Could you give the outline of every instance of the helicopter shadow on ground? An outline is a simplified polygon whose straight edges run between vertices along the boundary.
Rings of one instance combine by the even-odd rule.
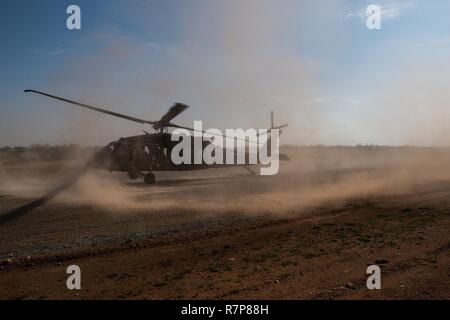
[[[164,187],[179,186],[197,186],[201,185],[201,186],[222,184],[232,182],[238,179],[242,179],[242,176],[231,176],[229,177],[215,177],[207,178],[201,177],[197,178],[177,179],[165,179],[157,180],[153,185],[148,185],[144,183],[128,182],[124,183],[128,186],[130,186],[147,189],[150,188]],[[247,177],[252,177],[251,175]]]

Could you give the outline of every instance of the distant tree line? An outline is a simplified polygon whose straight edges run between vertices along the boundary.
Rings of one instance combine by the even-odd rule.
[[[27,147],[21,146],[13,146],[15,147],[8,146],[0,147],[0,157],[5,160],[12,159],[23,160],[32,158],[42,160],[61,160],[68,159],[76,155],[77,156],[87,155],[100,149],[100,147],[82,146],[75,144],[54,145],[44,144],[33,144]]]

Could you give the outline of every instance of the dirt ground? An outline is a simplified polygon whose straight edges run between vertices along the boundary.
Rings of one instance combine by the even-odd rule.
[[[290,163],[283,163],[279,175],[271,177],[252,176],[241,168],[215,169],[185,173],[157,173],[157,184],[148,187],[141,181],[130,181],[122,174],[95,171],[82,178],[79,183],[48,203],[21,217],[0,225],[0,299],[342,299],[450,299],[450,151],[445,149],[292,148],[285,150],[291,157]],[[0,215],[39,196],[60,180],[68,167],[48,162],[26,164],[10,162],[1,166],[0,201]],[[66,267],[76,264],[81,268],[82,290],[68,290],[66,286]],[[374,263],[381,267],[381,290],[368,290],[366,286],[366,268]]]

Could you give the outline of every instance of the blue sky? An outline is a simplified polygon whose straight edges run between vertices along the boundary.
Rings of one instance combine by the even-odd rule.
[[[278,121],[291,123],[282,138],[282,143],[317,144],[348,144],[367,143],[384,144],[449,145],[450,92],[447,88],[450,78],[450,2],[443,0],[350,1],[338,0],[315,1],[311,0],[186,1],[100,0],[79,1],[47,0],[2,1],[0,16],[2,46],[0,52],[0,145],[26,145],[34,143],[60,143],[103,144],[123,136],[137,134],[146,127],[82,110],[77,110],[63,104],[23,93],[24,88],[37,89],[152,120],[157,119],[175,102],[185,102],[192,107],[177,119],[177,123],[189,125],[195,120],[204,120],[205,127],[230,128],[267,126],[269,110],[275,110]],[[370,4],[378,4],[383,9],[381,30],[371,31],[366,28],[364,10]],[[66,9],[72,3],[81,7],[82,30],[71,31],[66,28]]]

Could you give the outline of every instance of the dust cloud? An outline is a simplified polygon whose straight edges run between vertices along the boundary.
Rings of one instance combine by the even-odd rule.
[[[330,131],[330,119],[322,105],[316,102],[327,98],[321,79],[324,55],[334,56],[345,45],[341,18],[330,13],[345,9],[345,1],[302,1],[286,0],[284,7],[273,1],[232,1],[223,2],[199,1],[182,8],[176,39],[170,43],[140,42],[117,29],[87,35],[78,45],[88,47],[94,39],[97,49],[55,71],[46,87],[74,99],[100,106],[112,106],[112,110],[156,121],[177,100],[193,106],[176,123],[187,124],[202,118],[206,127],[262,127],[267,126],[269,110],[276,109],[277,121],[290,124],[282,137],[283,142],[310,144],[323,142],[321,135]],[[92,170],[55,200],[75,205],[93,205],[114,213],[160,210],[188,210],[209,213],[233,211],[251,214],[258,213],[288,214],[305,208],[362,197],[409,192],[428,184],[449,180],[450,152],[446,149],[416,148],[291,148],[286,152],[293,161],[282,164],[280,174],[273,177],[251,177],[242,169],[221,169],[190,173],[159,174],[156,186],[146,187],[139,182],[131,183],[116,174],[110,176]],[[368,137],[381,137],[376,143],[387,144],[448,145],[449,94],[445,86],[448,82],[448,62],[416,64],[423,57],[412,58],[381,87],[375,96],[382,97],[371,108],[361,109],[360,122],[370,131]],[[83,110],[77,110],[63,121],[57,136],[71,142],[103,144],[120,137],[139,133],[138,128],[120,119],[112,119]],[[0,166],[0,192],[18,194],[31,197],[55,184],[65,173],[52,174],[52,167],[30,162],[26,170],[9,165]],[[141,9],[130,13],[141,31],[149,31],[153,26],[145,11]],[[300,49],[312,45],[321,55],[314,61]],[[76,96],[67,88],[76,88]],[[37,124],[40,117],[31,117]]]
[[[57,197],[55,201],[80,206],[87,205],[100,208],[114,215],[141,214],[150,214],[163,211],[172,214],[183,212],[206,215],[233,213],[246,215],[265,214],[280,216],[298,214],[307,208],[344,203],[351,200],[362,199],[373,196],[399,195],[420,190],[443,187],[450,181],[450,150],[434,148],[351,148],[289,147],[287,152],[293,160],[282,163],[280,174],[273,176],[251,176],[242,168],[211,169],[203,171],[193,172],[157,173],[157,183],[153,186],[147,186],[140,180],[131,182],[124,174],[112,174],[92,171],[85,175],[72,187]]]

